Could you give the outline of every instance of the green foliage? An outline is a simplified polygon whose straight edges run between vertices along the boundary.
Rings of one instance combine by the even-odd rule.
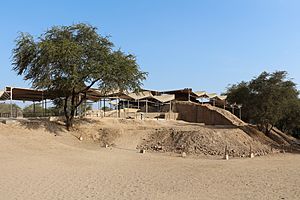
[[[12,112],[13,117],[17,117],[22,116],[22,110],[18,105],[14,104],[13,103],[11,108],[11,105],[10,104],[2,103],[0,105],[0,117],[10,117],[11,113],[11,110]],[[12,108],[12,110],[10,109]]]
[[[43,113],[44,111],[44,110],[40,104],[33,104],[29,105],[23,108],[23,112],[28,113],[32,113],[34,112],[39,113]]]
[[[102,107],[101,110],[104,110],[102,111],[106,110],[104,111],[109,111],[113,110],[109,107],[105,106],[106,107]]]
[[[27,106],[23,108],[23,117],[42,117],[53,114],[50,109],[44,109],[41,105],[40,103],[34,103],[36,104],[32,104]]]
[[[0,113],[10,113],[11,111],[11,106],[10,104],[2,103],[0,105]],[[16,110],[21,111],[21,108],[17,105],[16,104],[12,104],[12,107],[14,111]]]
[[[53,102],[54,106],[48,109],[49,111],[47,112],[49,112],[56,116],[63,116],[64,114],[64,101],[61,99],[55,99]],[[92,110],[92,105],[91,105],[87,103],[87,104],[83,102],[79,107],[77,110],[79,112],[75,114],[79,115],[83,113],[82,112],[89,110]],[[71,106],[71,102],[70,99],[68,102],[68,106]]]
[[[34,37],[29,34],[22,33],[16,40],[16,46],[13,51],[13,60],[14,70],[20,75],[24,75],[24,80],[31,80],[33,88],[42,89],[47,89],[52,96],[58,98],[63,101],[64,113],[66,117],[67,127],[72,126],[72,121],[77,107],[85,100],[88,89],[95,85],[104,90],[120,89],[121,90],[138,90],[148,73],[141,72],[134,56],[130,54],[126,54],[120,50],[113,51],[113,44],[109,39],[98,34],[96,28],[86,24],[76,24],[71,26],[55,26],[48,30],[35,40]]]
[[[299,99],[297,100],[292,100],[286,105],[284,117],[280,119],[276,125],[278,128],[285,132],[288,132],[295,136],[300,137],[300,101]]]
[[[298,95],[299,94],[296,88],[296,84],[290,80],[287,79],[287,72],[283,71],[276,71],[278,72],[271,73],[263,72],[257,77],[248,82],[242,82],[238,84],[230,86],[227,90],[228,100],[229,103],[237,103],[243,105],[243,119],[246,121],[257,124],[261,129],[268,133],[273,126],[280,126],[281,129],[286,129],[286,130],[299,125],[299,120],[295,120],[300,111]]]
[[[248,86],[248,83],[243,81],[244,82],[238,83],[240,84],[235,84],[231,86],[227,89],[227,94],[226,92],[228,102],[234,104],[234,103],[239,104],[243,106],[242,109],[243,110],[242,119],[245,121],[250,121],[251,117],[251,116],[248,115],[251,113],[247,112],[251,109],[251,103],[249,102],[251,98],[250,97],[250,90]]]

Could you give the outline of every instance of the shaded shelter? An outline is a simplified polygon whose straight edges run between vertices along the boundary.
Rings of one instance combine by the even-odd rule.
[[[218,95],[216,96],[212,98],[211,97],[211,101],[213,101],[214,105],[221,107],[223,107],[225,110],[227,102],[226,101],[227,97],[226,95],[222,95],[218,96]]]
[[[193,92],[191,88],[186,88],[177,90],[162,91],[162,94],[174,94],[175,96],[175,100],[182,101],[188,101],[197,102],[197,95]]]

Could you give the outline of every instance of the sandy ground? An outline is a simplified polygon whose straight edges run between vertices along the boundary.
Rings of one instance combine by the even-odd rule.
[[[0,199],[6,200],[15,199],[37,200],[44,199],[149,199],[274,199],[300,199],[300,155],[292,154],[280,154],[271,156],[257,157],[253,159],[233,159],[228,161],[216,159],[183,158],[156,153],[139,154],[135,149],[117,148],[102,148],[98,145],[80,141],[66,133],[59,136],[44,131],[15,128],[0,124]]]

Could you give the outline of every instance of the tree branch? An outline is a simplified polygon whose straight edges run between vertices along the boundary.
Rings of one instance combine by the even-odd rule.
[[[75,105],[75,109],[77,109],[78,106],[85,100],[86,100],[86,93],[84,93],[84,97],[80,99],[80,101]]]
[[[89,84],[91,85],[89,85],[84,89],[80,91],[79,91],[75,94],[78,94],[86,92],[98,81],[101,79],[99,78],[100,79],[96,79]]]

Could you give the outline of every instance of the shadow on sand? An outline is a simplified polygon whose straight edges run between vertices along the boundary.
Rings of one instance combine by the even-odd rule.
[[[64,120],[63,119],[53,121],[49,121],[49,118],[28,118],[26,119],[18,120],[19,124],[23,127],[30,130],[37,130],[43,128],[48,132],[58,135],[62,133],[63,132],[67,132]],[[75,120],[74,118],[74,123],[75,127],[78,125],[86,124],[90,124],[97,123],[98,121],[93,119],[85,118],[76,118]]]
[[[23,127],[30,130],[36,130],[44,128],[47,132],[58,135],[66,131],[65,125],[62,123],[55,121],[49,121],[49,119],[26,119],[24,120],[19,120],[19,124]]]
[[[251,137],[255,140],[256,140],[260,142],[273,148],[278,149],[282,152],[284,152],[300,154],[300,140],[297,139],[287,135],[284,133],[280,132],[279,134],[272,130],[269,134],[265,134],[254,127],[256,126],[246,125],[248,126],[244,126],[238,127]]]

